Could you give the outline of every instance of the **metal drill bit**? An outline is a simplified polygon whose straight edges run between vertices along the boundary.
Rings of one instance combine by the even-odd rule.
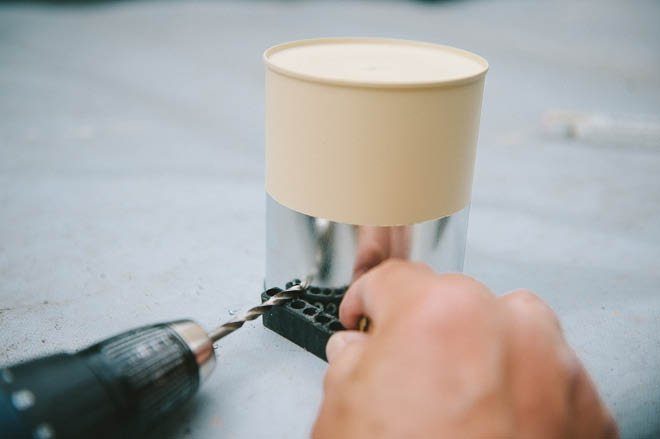
[[[268,311],[275,306],[281,305],[293,299],[300,297],[308,285],[307,281],[302,284],[295,285],[274,295],[268,300],[257,306],[250,309],[244,314],[220,326],[208,334],[209,337],[214,343],[229,334],[242,327],[248,321],[254,320]]]

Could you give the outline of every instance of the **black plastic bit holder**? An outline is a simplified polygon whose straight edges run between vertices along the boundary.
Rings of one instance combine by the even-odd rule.
[[[284,305],[273,307],[270,311],[263,315],[263,322],[264,326],[274,331],[325,361],[327,361],[325,350],[328,339],[334,332],[345,329],[338,319],[338,312],[339,306],[347,287],[337,288],[323,288],[312,286],[304,291],[300,298],[288,302]],[[278,288],[272,288],[262,293],[262,303],[282,290]],[[300,283],[299,279],[286,284],[286,289]]]

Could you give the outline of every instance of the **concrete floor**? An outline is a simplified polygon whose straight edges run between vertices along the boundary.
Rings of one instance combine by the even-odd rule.
[[[553,108],[637,114],[660,111],[660,5],[657,1],[564,0],[552,2],[462,1],[433,5],[402,2],[111,2],[82,7],[33,4],[0,6],[0,364],[65,349],[70,350],[136,325],[189,316],[210,327],[258,301],[264,268],[263,121],[263,75],[260,53],[271,44],[304,37],[346,35],[402,37],[444,43],[475,51],[490,60],[474,191],[466,271],[502,292],[522,286],[536,290],[557,310],[569,339],[594,377],[626,437],[652,437],[660,434],[660,147],[582,143],[543,135],[538,127],[542,113]],[[256,323],[220,343],[219,368],[197,399],[155,432],[153,437],[305,437],[319,405],[324,363]]]

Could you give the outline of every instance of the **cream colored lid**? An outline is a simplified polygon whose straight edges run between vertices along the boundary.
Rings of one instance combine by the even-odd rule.
[[[269,68],[283,74],[313,81],[339,83],[347,85],[386,87],[430,86],[468,81],[477,78],[486,72],[488,65],[484,59],[472,53],[452,47],[428,43],[404,40],[369,38],[323,38],[319,39],[297,41],[272,47],[264,53],[264,59]]]
[[[485,60],[466,51],[428,43],[397,40],[344,38],[308,40],[286,43],[267,50],[264,55],[266,66],[266,191],[278,202],[298,212],[339,222],[364,225],[393,225],[410,224],[446,216],[463,209],[470,199],[484,79],[488,66]]]

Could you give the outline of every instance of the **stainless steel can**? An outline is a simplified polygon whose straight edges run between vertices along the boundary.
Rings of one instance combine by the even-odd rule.
[[[463,266],[471,190],[484,81],[489,66],[483,58],[462,50],[440,45],[402,40],[363,38],[324,38],[287,43],[269,48],[264,55],[266,67],[266,174],[267,214],[266,287],[282,286],[289,280],[310,278],[313,285],[324,287],[344,287],[364,271],[390,257],[426,262],[438,271],[461,271]]]

